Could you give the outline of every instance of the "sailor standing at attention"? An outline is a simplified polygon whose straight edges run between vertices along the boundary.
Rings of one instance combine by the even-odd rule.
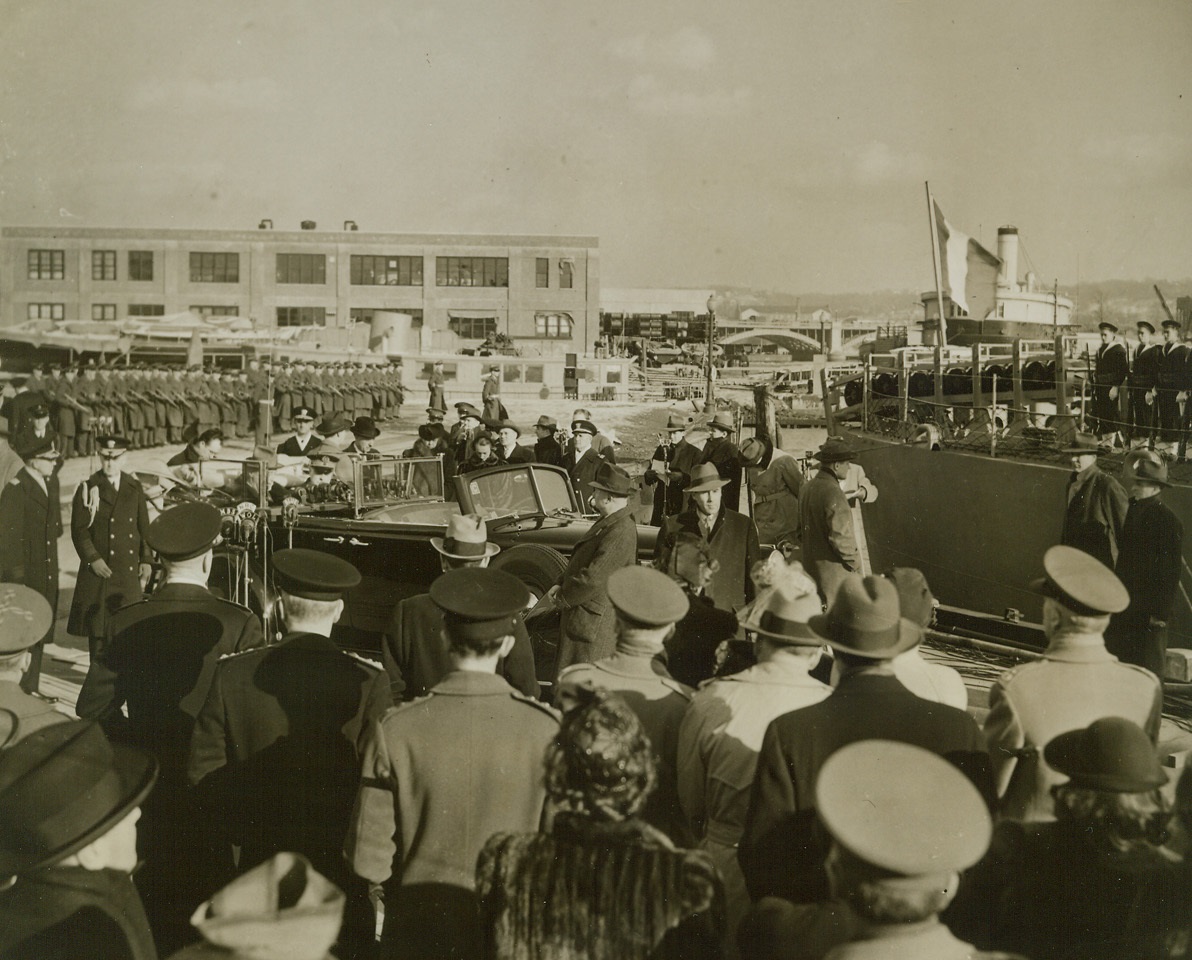
[[[1130,369],[1129,355],[1126,346],[1117,339],[1118,327],[1106,320],[1098,324],[1102,344],[1096,352],[1093,379],[1093,428],[1102,439],[1116,440],[1122,432],[1124,418],[1121,411],[1120,392],[1129,377]]]
[[[1180,342],[1180,324],[1176,320],[1168,318],[1162,324],[1164,342],[1161,348],[1161,358],[1158,365],[1157,387],[1160,424],[1160,449],[1174,454],[1182,419],[1181,405],[1187,400],[1184,379],[1184,369],[1188,348]]]
[[[1130,392],[1130,439],[1132,443],[1152,439],[1157,416],[1156,407],[1156,391],[1161,354],[1159,346],[1151,341],[1155,331],[1154,325],[1147,320],[1137,322],[1138,347],[1135,352],[1129,378]]]

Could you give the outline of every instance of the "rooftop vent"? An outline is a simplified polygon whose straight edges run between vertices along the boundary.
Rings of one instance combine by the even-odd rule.
[[[358,229],[357,223],[353,220],[345,220],[343,227],[344,231],[357,231]]]
[[[269,230],[273,229],[273,221],[270,219],[263,219],[259,222],[258,229],[263,230]]]
[[[314,231],[317,227],[317,223],[312,220],[303,220],[301,223],[301,229],[305,231]]]

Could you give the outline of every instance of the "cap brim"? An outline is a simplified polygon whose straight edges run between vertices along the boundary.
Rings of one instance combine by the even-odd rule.
[[[730,481],[722,479],[706,481],[684,488],[684,493],[692,493],[705,492],[720,489],[728,484]]]
[[[801,635],[793,636],[789,633],[780,633],[764,629],[759,626],[743,623],[744,630],[769,638],[789,646],[822,647],[827,641],[812,629],[810,624],[806,624],[806,633]]]
[[[492,557],[499,553],[501,549],[498,545],[486,541],[484,553],[465,555],[451,552],[445,549],[445,539],[441,537],[429,537],[432,546],[439,554],[453,559],[466,560],[478,560]]]
[[[899,617],[899,632],[896,641],[888,647],[868,650],[851,646],[830,636],[830,617],[826,613],[811,617],[807,624],[820,638],[834,650],[848,655],[877,660],[885,660],[892,659],[921,643],[923,631],[916,623],[904,617]]]

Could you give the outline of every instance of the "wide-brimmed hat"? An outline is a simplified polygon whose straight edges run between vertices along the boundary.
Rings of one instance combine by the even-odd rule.
[[[494,432],[498,432],[503,429],[510,429],[514,431],[516,436],[520,437],[522,432],[519,426],[507,419],[494,421],[490,423],[486,423]]]
[[[685,431],[691,426],[692,420],[690,417],[685,417],[672,411],[668,416],[668,418],[665,429],[669,432],[681,430]]]
[[[29,648],[45,637],[53,621],[52,609],[48,601],[35,590],[22,584],[2,583],[0,587],[0,655],[12,654]]]
[[[1056,600],[1078,615],[1089,616],[1105,616],[1123,611],[1129,606],[1130,598],[1128,591],[1113,571],[1084,551],[1065,545],[1055,545],[1047,550],[1043,559],[1045,576],[1032,581],[1031,587]]]
[[[444,537],[431,537],[430,542],[433,548],[441,554],[450,558],[462,560],[477,560],[495,555],[500,552],[500,547],[487,541],[487,527],[483,518],[475,514],[453,515],[449,520]]]
[[[447,436],[447,431],[443,424],[438,422],[421,424],[417,429],[418,435],[420,439],[430,442],[434,442],[443,439]]]
[[[1111,792],[1128,793],[1141,793],[1163,786],[1168,780],[1157,752],[1149,737],[1137,724],[1119,716],[1098,719],[1086,728],[1060,734],[1048,742],[1044,749],[1044,758],[1049,766],[1069,777],[1073,785]]]
[[[823,640],[809,625],[810,619],[821,614],[821,606],[818,595],[813,589],[809,591],[799,591],[795,585],[783,582],[778,584],[770,593],[761,611],[756,625],[750,624],[747,629],[787,645],[817,647],[822,646]]]
[[[633,492],[633,483],[627,472],[620,466],[606,462],[602,462],[597,469],[595,477],[590,483],[591,488],[601,490],[618,497],[627,497]]]
[[[841,583],[827,613],[812,617],[809,623],[812,629],[836,650],[846,654],[872,659],[890,659],[918,644],[921,638],[920,627],[902,616],[897,588],[891,581],[881,577],[850,574]]]
[[[0,753],[0,879],[21,876],[56,863],[93,842],[122,820],[148,793],[157,777],[158,765],[151,753],[108,740],[96,722],[80,720],[59,722],[33,732]]]
[[[767,468],[771,462],[773,451],[773,444],[767,439],[756,437],[750,437],[741,444],[740,453],[743,463],[746,467]]]
[[[720,489],[730,482],[721,478],[715,466],[710,463],[697,465],[690,475],[690,482],[685,488],[686,493],[697,493]]]
[[[1152,451],[1145,450],[1132,453],[1126,459],[1123,465],[1122,476],[1124,482],[1129,483],[1136,481],[1162,486],[1169,486],[1167,463],[1158,454]]]
[[[356,418],[352,425],[351,430],[354,436],[365,439],[374,439],[379,436],[381,432],[372,417],[364,416]]]
[[[985,802],[977,788],[957,767],[934,752],[907,743],[873,739],[851,743],[834,752],[824,763],[816,780],[815,799],[818,816],[835,841],[861,861],[904,877],[924,877],[963,870],[978,862],[986,853],[992,837],[992,822]]]
[[[346,417],[339,413],[335,413],[324,418],[316,428],[316,432],[320,435],[326,437],[333,436],[338,433],[352,430],[353,424]]]
[[[541,415],[535,424],[536,428],[551,430],[557,429],[557,422],[555,418],[545,415]]]
[[[829,437],[816,453],[811,454],[812,458],[823,463],[829,463],[855,460],[855,452],[847,442],[841,438]]]
[[[717,428],[728,432],[732,432],[736,426],[732,413],[722,410],[717,412],[708,422],[706,426]]]
[[[1072,455],[1079,454],[1092,454],[1096,455],[1101,452],[1097,436],[1086,432],[1078,432],[1073,437],[1069,445],[1061,448],[1061,453]]]

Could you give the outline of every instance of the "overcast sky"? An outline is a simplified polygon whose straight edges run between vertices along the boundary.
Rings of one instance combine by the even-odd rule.
[[[0,224],[252,228],[263,216],[288,229],[309,218],[328,228],[354,218],[362,230],[469,233],[560,233],[598,236],[604,286],[750,285],[797,293],[929,288],[932,282],[924,180],[954,225],[994,245],[998,224],[1017,224],[1031,265],[1047,280],[1192,277],[1192,5],[1186,0],[939,0],[754,0],[685,2],[414,0],[178,2],[171,0],[0,0]]]

